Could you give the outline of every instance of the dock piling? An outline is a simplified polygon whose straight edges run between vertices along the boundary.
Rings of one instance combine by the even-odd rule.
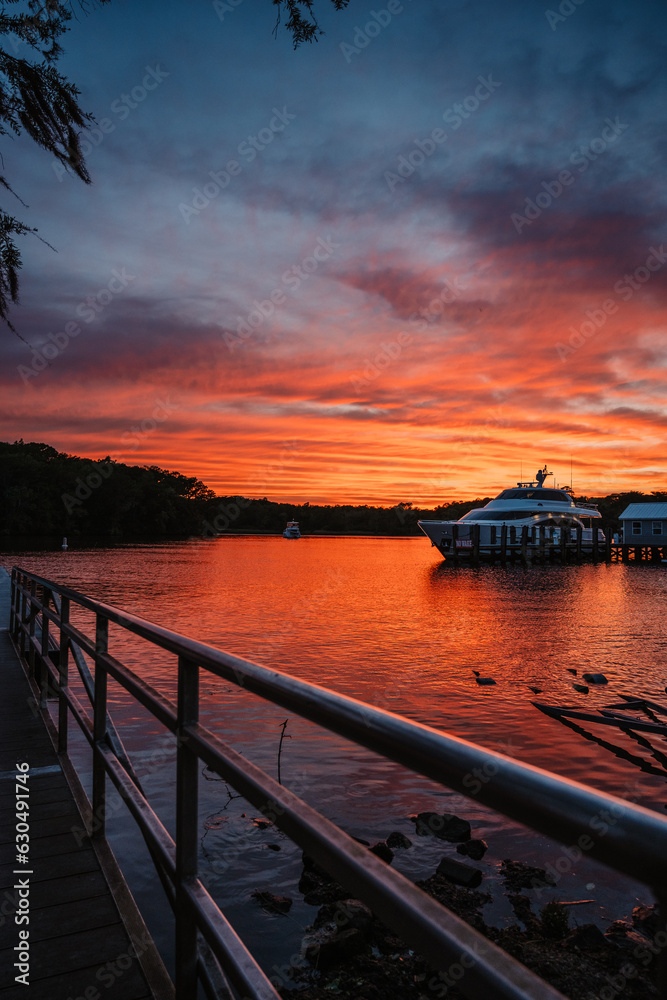
[[[458,525],[454,523],[452,530],[452,552],[453,562],[455,566],[458,565],[458,553],[457,549],[458,537]]]
[[[480,524],[473,524],[471,532],[472,544],[472,562],[476,567],[479,563],[480,553]]]

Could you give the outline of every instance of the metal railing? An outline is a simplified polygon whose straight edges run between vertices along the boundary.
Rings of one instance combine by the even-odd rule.
[[[194,1000],[200,978],[209,996],[233,996],[232,989],[246,1000],[278,1000],[279,995],[198,878],[198,781],[201,761],[237,790],[354,896],[360,899],[434,968],[445,971],[455,963],[466,972],[456,987],[467,997],[482,1000],[562,1000],[562,995],[221,740],[199,722],[199,669],[224,679],[469,797],[474,784],[476,801],[569,846],[587,836],[586,854],[651,887],[659,900],[667,897],[667,820],[656,813],[437,730],[221,651],[23,570],[13,568],[10,630],[45,696],[47,676],[58,695],[58,751],[67,753],[69,715],[77,722],[93,751],[92,814],[97,818],[91,836],[104,837],[107,777],[114,783],[139,826],[175,911],[175,983],[178,1000]],[[107,709],[107,677],[113,678],[177,738],[176,839],[171,837],[146,798],[112,732]],[[177,702],[173,703],[109,652],[109,622],[177,656]],[[87,683],[92,718],[69,685],[69,658],[74,649],[77,663],[86,654],[94,663],[94,684]],[[72,604],[92,612],[97,622],[93,639],[70,622]],[[53,652],[54,627],[59,633],[57,656]],[[216,976],[210,975],[211,955],[215,956]]]

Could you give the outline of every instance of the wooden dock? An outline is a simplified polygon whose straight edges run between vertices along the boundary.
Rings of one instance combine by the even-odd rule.
[[[9,610],[9,577],[0,569],[0,880],[0,1000],[28,997],[32,1000],[146,1000],[170,995],[161,963],[106,842],[94,846],[83,832],[85,826],[68,779],[69,762],[58,757],[7,630]],[[17,818],[17,765],[29,765],[27,782],[29,809],[27,842],[24,835],[19,842],[28,844],[28,863],[17,862],[17,829],[26,830]],[[19,931],[28,931],[28,979],[16,980],[24,972],[16,946],[25,946]],[[27,911],[30,922],[15,923]]]
[[[581,527],[574,532],[561,532],[554,538],[552,533],[548,536],[544,526],[540,526],[537,532],[531,535],[527,526],[522,527],[520,535],[511,527],[504,524],[500,527],[499,538],[493,543],[481,543],[480,524],[474,524],[464,528],[465,536],[460,538],[460,526],[456,522],[452,528],[452,538],[443,540],[437,547],[447,564],[455,566],[462,564],[477,565],[481,562],[504,565],[519,563],[523,565],[539,565],[547,563],[576,564],[588,561],[595,563],[602,562],[644,563],[667,564],[667,546],[613,542],[611,530],[606,530],[604,540],[594,533],[592,539],[583,540]]]

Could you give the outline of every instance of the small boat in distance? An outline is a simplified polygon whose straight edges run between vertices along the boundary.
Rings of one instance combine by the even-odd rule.
[[[286,528],[283,533],[283,537],[288,538],[292,538],[297,539],[301,537],[301,534],[299,528],[299,523],[296,521],[291,521],[287,523]]]

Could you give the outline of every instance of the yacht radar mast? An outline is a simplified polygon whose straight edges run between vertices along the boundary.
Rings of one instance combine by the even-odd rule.
[[[549,471],[546,463],[544,468],[537,471],[534,481],[528,482],[518,482],[517,485],[520,488],[528,488],[535,487],[542,488],[547,477],[553,475],[553,472]]]

